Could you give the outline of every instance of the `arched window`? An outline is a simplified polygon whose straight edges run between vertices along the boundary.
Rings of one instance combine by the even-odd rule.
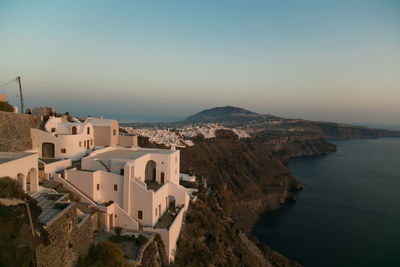
[[[72,131],[72,135],[76,135],[77,134],[77,130],[76,126],[72,126],[71,133]]]
[[[145,174],[145,180],[152,181],[156,181],[156,164],[153,160],[149,160],[146,165]]]
[[[90,127],[87,127],[87,133],[89,136],[90,132]]]

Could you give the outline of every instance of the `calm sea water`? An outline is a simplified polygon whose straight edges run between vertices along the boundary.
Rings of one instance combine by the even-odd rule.
[[[297,202],[286,206],[282,209],[276,212],[264,214],[254,229],[255,235],[273,249],[306,266],[400,266],[400,138],[382,138],[378,139],[350,140],[329,140],[337,145],[338,151],[326,156],[317,156],[292,159],[288,167],[303,184],[305,188],[297,194]]]

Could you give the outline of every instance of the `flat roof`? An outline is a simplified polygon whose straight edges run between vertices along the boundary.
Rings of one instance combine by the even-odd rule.
[[[116,149],[114,150],[113,150],[101,153],[94,156],[92,157],[96,158],[115,159],[124,159],[131,160],[136,159],[150,153],[159,154],[165,154],[167,155],[172,153],[176,151],[172,151],[165,149],[144,149],[132,150]]]
[[[36,153],[20,152],[0,152],[0,164],[1,164],[18,159],[35,154]]]
[[[73,202],[65,203],[55,203],[61,200],[69,194],[59,193],[50,194],[48,193],[37,193],[32,196],[37,202],[37,204],[42,210],[38,218],[43,224],[48,225],[55,219],[59,217],[62,214],[70,207],[74,204]]]
[[[38,159],[46,164],[48,164],[56,162],[65,160],[64,158],[62,159],[46,158],[40,158]]]

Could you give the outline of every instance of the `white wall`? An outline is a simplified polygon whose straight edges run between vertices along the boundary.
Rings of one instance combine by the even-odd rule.
[[[179,237],[182,225],[184,211],[185,210],[181,209],[174,220],[169,229],[169,230],[164,229],[160,229],[148,227],[144,227],[143,230],[160,234],[162,240],[163,240],[165,247],[167,255],[168,255],[169,261],[173,261],[174,257],[174,252],[176,248],[177,241]]]
[[[81,134],[73,135],[58,135],[57,137],[53,134],[49,133],[36,129],[31,129],[32,149],[38,151],[38,157],[42,157],[42,143],[53,143],[55,148],[55,158],[71,158],[72,160],[76,160],[80,158],[86,154],[89,150],[84,146],[84,141],[89,141],[90,144],[93,137],[90,135]],[[66,148],[66,153],[61,153],[62,148]],[[79,142],[81,142],[81,146],[79,146]],[[89,145],[91,149],[93,145]]]
[[[131,196],[130,215],[141,223],[145,225],[153,226],[153,192],[148,190],[138,183],[132,179],[130,179]],[[143,211],[143,220],[138,219],[138,213],[139,209]]]
[[[96,186],[95,182],[98,178],[98,174],[97,176],[95,172],[91,172],[72,170],[66,170],[65,173],[65,180],[66,180],[90,197],[92,199],[97,202],[96,197],[95,184]]]
[[[35,175],[31,177],[30,182],[30,187],[32,192],[38,191],[38,156],[35,152],[31,154],[27,154],[26,156],[0,164],[0,177],[5,177],[7,176],[17,181],[18,174],[22,174],[24,177],[24,181],[22,181],[22,186],[24,191],[26,191],[26,179],[30,170],[33,169],[35,170]],[[6,152],[8,153],[0,153],[0,157],[6,157],[11,154],[17,155],[22,153],[12,153]]]
[[[113,204],[114,208],[114,215],[118,216],[116,217],[114,216],[115,227],[116,226],[122,227],[129,230],[138,230],[139,228],[139,223],[134,219],[130,216],[122,209],[116,204]]]
[[[125,136],[119,135],[118,138],[118,145],[123,146],[132,146],[137,147],[138,145],[137,140],[137,136]]]
[[[44,164],[44,170],[45,174],[48,174],[53,175],[57,172],[61,170],[63,170],[72,165],[71,160],[69,159],[64,159],[66,160],[55,161],[57,162],[48,163]]]

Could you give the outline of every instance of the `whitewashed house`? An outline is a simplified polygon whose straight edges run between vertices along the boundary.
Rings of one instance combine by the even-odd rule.
[[[72,160],[78,160],[90,151],[94,146],[94,130],[93,126],[90,122],[86,121],[84,123],[78,122],[71,122],[67,121],[63,118],[54,117],[50,117],[45,124],[43,130],[39,129],[31,129],[32,149],[38,151],[39,158],[51,158],[60,159],[69,158]]]
[[[23,190],[28,193],[38,191],[39,186],[38,181],[38,157],[36,153],[20,152],[0,152],[0,177],[8,177],[16,181],[21,185]]]
[[[159,233],[164,241],[168,255],[172,259],[182,224],[183,214],[188,208],[190,197],[185,188],[179,185],[179,171],[180,153],[173,148],[169,150],[163,149],[148,149],[136,147],[130,148],[118,146],[120,147],[109,147],[97,150],[81,160],[81,169],[70,169],[65,171],[63,184],[71,189],[78,189],[75,193],[83,195],[89,203],[112,207],[107,211],[106,224],[107,229],[118,226],[134,230],[141,229]]]

